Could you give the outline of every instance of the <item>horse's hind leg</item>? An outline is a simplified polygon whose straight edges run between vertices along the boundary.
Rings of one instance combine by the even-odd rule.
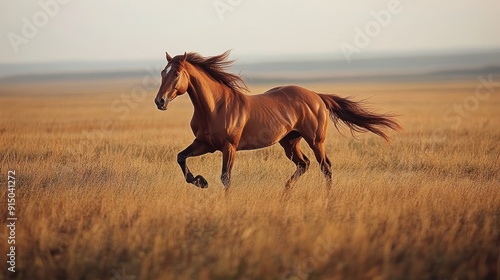
[[[326,155],[324,147],[324,143],[323,141],[317,142],[315,143],[311,141],[307,141],[309,145],[313,151],[318,162],[320,164],[321,170],[324,175],[326,179],[326,182],[327,190],[330,190],[332,183],[332,172],[331,163],[329,159]]]
[[[310,161],[302,152],[300,148],[300,140],[302,139],[301,134],[295,131],[292,131],[279,141],[280,144],[284,149],[287,157],[296,164],[297,169],[296,170],[286,184],[285,189],[291,188],[301,175],[305,173],[309,167]]]

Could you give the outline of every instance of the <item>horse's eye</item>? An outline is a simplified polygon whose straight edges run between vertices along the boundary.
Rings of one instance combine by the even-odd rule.
[[[179,77],[179,72],[175,72],[174,76],[175,78]]]

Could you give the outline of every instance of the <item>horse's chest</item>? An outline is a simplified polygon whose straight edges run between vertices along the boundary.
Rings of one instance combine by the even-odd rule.
[[[193,129],[193,132],[196,138],[201,141],[211,146],[216,149],[220,149],[223,146],[225,137],[223,133],[217,133],[214,131],[210,131],[210,129],[204,128],[203,129],[199,128],[197,130]]]
[[[191,123],[191,126],[194,134],[197,139],[204,142],[209,145],[218,150],[222,149],[225,143],[229,141],[233,141],[235,137],[238,134],[237,131],[241,131],[243,124],[241,119],[236,117],[231,118],[229,115],[229,117],[223,114],[207,119],[194,118]]]

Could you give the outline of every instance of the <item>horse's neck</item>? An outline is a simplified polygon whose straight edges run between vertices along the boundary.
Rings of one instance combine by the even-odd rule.
[[[205,74],[197,70],[194,66],[190,73],[190,80],[188,88],[188,93],[195,109],[199,114],[205,117],[210,117],[210,115],[214,114],[217,107],[217,103],[224,101],[229,89],[226,88],[222,85],[216,82],[211,79]]]

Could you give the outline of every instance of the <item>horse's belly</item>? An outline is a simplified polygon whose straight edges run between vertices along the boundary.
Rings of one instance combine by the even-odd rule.
[[[267,147],[277,143],[291,130],[291,128],[283,125],[275,126],[263,124],[259,126],[250,126],[245,127],[238,146],[238,150],[246,150],[257,149]]]

